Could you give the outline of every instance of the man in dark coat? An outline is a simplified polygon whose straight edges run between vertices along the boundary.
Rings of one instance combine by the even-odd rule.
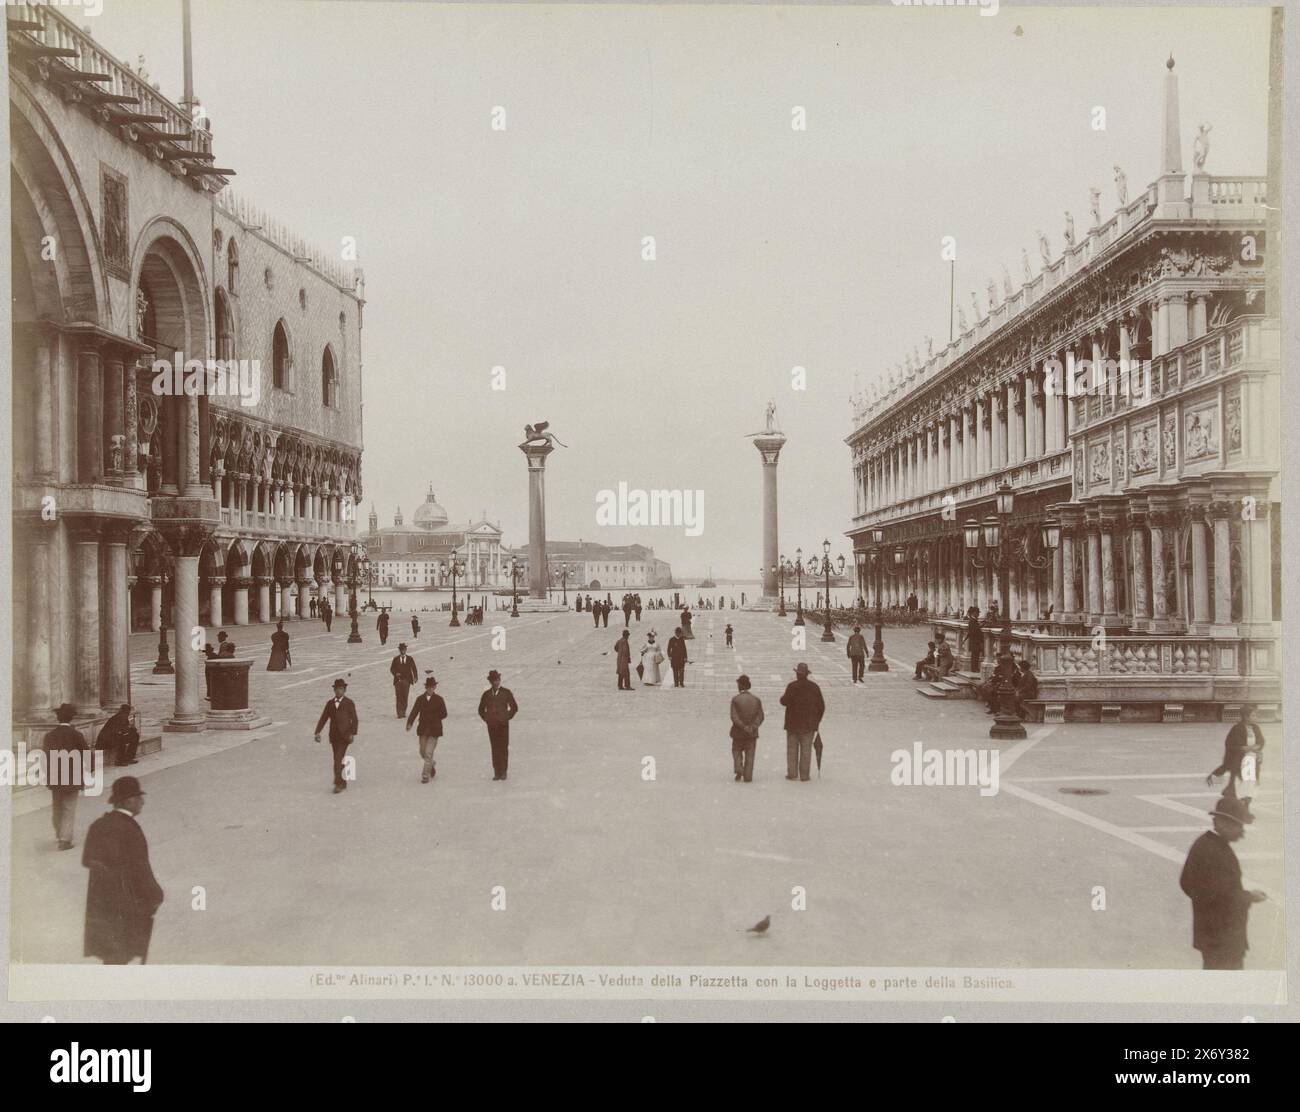
[[[607,597],[601,608],[602,627],[607,629],[609,616],[612,609],[612,601]]]
[[[133,725],[131,719],[132,707],[128,704],[122,704],[117,711],[102,727],[97,740],[97,746],[103,753],[106,761],[116,766],[124,766],[136,764],[136,755],[140,740],[139,732]]]
[[[677,688],[684,688],[685,669],[687,662],[687,651],[680,627],[677,627],[668,642],[666,651],[673,675],[673,686]]]
[[[425,692],[417,697],[407,719],[407,732],[418,721],[417,734],[419,741],[419,750],[423,763],[421,782],[425,784],[436,776],[435,754],[437,743],[443,732],[442,722],[447,718],[447,708],[444,700],[436,694],[437,680],[432,676],[427,676],[425,683]]]
[[[603,607],[599,600],[594,603],[589,602],[588,607],[593,616],[594,627],[599,629]]]
[[[331,630],[333,614],[333,608],[327,599],[322,602],[321,611],[321,616],[324,622],[327,632]]]
[[[346,695],[347,682],[341,678],[334,681],[334,697],[326,702],[315,728],[315,742],[321,742],[321,731],[328,721],[330,732],[329,738],[333,754],[334,792],[339,793],[346,790],[347,784],[343,776],[343,762],[348,747],[355,738],[359,723],[355,705]]]
[[[386,644],[386,640],[389,632],[389,618],[388,613],[385,609],[380,614],[377,620],[377,630],[380,637],[381,645]]]
[[[1021,660],[1018,665],[1019,673],[1015,679],[1017,713],[1023,718],[1029,718],[1031,708],[1027,704],[1037,699],[1039,687],[1038,680],[1032,671],[1030,660]]]
[[[418,681],[418,671],[413,658],[407,655],[407,643],[399,643],[399,654],[394,657],[390,665],[390,673],[393,677],[396,699],[396,713],[399,718],[406,718],[410,686]]]
[[[867,644],[862,634],[860,625],[854,625],[852,634],[848,640],[846,650],[851,663],[852,677],[852,683],[856,685],[861,684],[864,680],[867,651]]]
[[[1234,791],[1237,781],[1244,778],[1247,782],[1258,782],[1264,743],[1262,731],[1254,719],[1254,706],[1243,705],[1239,722],[1232,726],[1226,737],[1222,762],[1206,779],[1207,785],[1212,785],[1215,778],[1225,774],[1229,776],[1228,789]],[[1248,754],[1253,758],[1252,775],[1243,777],[1243,762]]]
[[[615,645],[616,661],[617,685],[618,690],[633,690],[630,680],[630,631],[625,628]]]
[[[495,782],[507,780],[509,739],[509,724],[518,711],[518,706],[511,691],[501,685],[501,675],[497,670],[491,670],[488,675],[490,687],[482,694],[478,708],[479,717],[487,724]]]
[[[970,657],[970,671],[978,673],[980,669],[983,653],[983,628],[979,619],[979,608],[973,604],[967,611],[967,646]]]
[[[272,634],[271,642],[272,648],[267,670],[280,671],[291,665],[290,640],[289,634],[283,630],[283,621],[277,621],[276,632]]]
[[[112,785],[109,803],[115,808],[95,821],[88,830],[83,853],[83,866],[89,869],[84,938],[84,955],[101,959],[105,965],[126,965],[136,956],[146,963],[155,913],[165,897],[151,870],[146,839],[136,820],[144,805],[144,794],[136,777],[122,776]]]
[[[1214,829],[1201,835],[1192,845],[1180,877],[1180,886],[1193,902],[1193,947],[1201,952],[1204,969],[1239,970],[1243,968],[1247,942],[1247,921],[1249,905],[1267,898],[1265,892],[1243,890],[1239,860],[1229,844],[1243,837],[1245,825],[1254,821],[1249,809],[1249,798],[1239,799],[1225,792],[1211,813]]]
[[[784,728],[787,734],[787,780],[810,781],[813,743],[825,710],[824,700],[819,686],[808,678],[810,670],[806,663],[800,661],[795,668],[796,678],[786,688],[779,702],[785,707]]]
[[[76,709],[66,701],[57,708],[55,714],[58,725],[44,736],[43,745],[46,757],[47,783],[51,793],[53,823],[59,851],[72,849],[78,798],[83,789],[83,763],[89,750],[84,735],[71,725]]]

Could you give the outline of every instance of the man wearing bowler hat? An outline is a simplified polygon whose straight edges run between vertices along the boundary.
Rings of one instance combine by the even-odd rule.
[[[477,713],[487,724],[495,782],[507,780],[509,736],[509,722],[519,710],[512,692],[501,685],[501,675],[497,670],[491,670],[488,675],[489,687],[481,697]]]
[[[347,683],[343,678],[334,680],[334,696],[325,704],[315,729],[315,742],[321,742],[321,731],[328,721],[330,729],[329,738],[333,754],[334,790],[336,794],[346,790],[347,784],[343,776],[343,761],[348,747],[355,738],[359,724],[355,704],[346,695]]]
[[[1249,809],[1250,798],[1237,799],[1231,788],[1218,801],[1212,813],[1213,830],[1205,832],[1192,845],[1180,877],[1180,886],[1192,902],[1193,924],[1193,947],[1201,952],[1205,970],[1242,970],[1247,946],[1247,921],[1249,905],[1268,898],[1263,891],[1243,889],[1240,863],[1230,844],[1243,836],[1245,826],[1255,820]]]
[[[795,668],[795,680],[788,684],[780,700],[785,709],[784,728],[787,734],[787,780],[810,781],[814,739],[825,710],[824,700],[819,686],[809,679],[810,669],[806,663],[800,661]]]
[[[43,743],[47,766],[47,784],[51,792],[53,823],[59,851],[72,849],[78,798],[83,789],[83,764],[89,751],[84,735],[71,725],[76,709],[66,701],[56,709],[55,714],[58,725],[44,736]]]
[[[418,680],[418,672],[414,660],[407,653],[407,643],[400,643],[398,655],[394,657],[390,665],[390,669],[395,689],[397,718],[406,718],[410,686]]]
[[[106,965],[125,965],[138,955],[145,964],[152,933],[154,915],[165,897],[150,867],[146,838],[136,819],[144,804],[144,793],[137,778],[125,775],[113,783],[109,803],[113,810],[97,819],[87,831],[82,864],[89,870],[84,939],[84,956],[100,958]]]
[[[419,752],[423,762],[421,782],[427,783],[436,776],[435,753],[437,743],[442,734],[442,722],[448,717],[445,701],[436,694],[437,679],[431,675],[425,680],[425,692],[416,698],[407,720],[406,728],[409,732],[418,719],[417,736],[419,740]]]

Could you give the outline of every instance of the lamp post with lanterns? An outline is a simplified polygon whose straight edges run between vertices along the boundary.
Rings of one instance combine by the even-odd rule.
[[[518,579],[522,573],[522,568],[520,563],[517,558],[512,556],[509,569],[511,578],[512,588],[512,600],[511,617],[519,617],[518,600],[518,588],[517,590]]]
[[[358,622],[359,609],[357,595],[359,577],[369,572],[369,562],[360,543],[354,540],[349,548],[351,557],[349,575],[349,606],[351,623],[350,632],[347,640],[347,644],[358,644],[362,643]]]
[[[452,580],[453,596],[452,616],[449,623],[449,627],[459,627],[457,585],[458,578],[465,576],[465,563],[453,555],[449,563],[445,561],[439,565],[439,569],[443,576],[450,574]]]
[[[882,587],[884,555],[884,531],[880,529],[873,529],[871,535],[873,548],[870,553],[870,560],[874,573],[875,615],[872,655],[867,667],[868,672],[885,672],[890,670],[883,649]]]
[[[572,569],[568,563],[562,563],[552,573],[553,579],[558,579],[561,585],[562,591],[562,599],[567,609],[567,576]]]
[[[842,575],[845,565],[845,557],[841,553],[836,561],[832,561],[830,554],[831,542],[827,539],[822,542],[823,554],[820,563],[820,569],[824,579],[824,591],[825,613],[824,627],[820,640],[824,642],[834,642],[836,639],[833,632],[831,614],[830,585],[830,578],[832,567],[837,567],[838,574]],[[817,574],[817,558],[813,556],[811,571],[813,575]]]
[[[997,571],[1003,613],[997,664],[993,679],[998,700],[998,711],[990,731],[990,738],[1010,740],[1025,739],[1026,731],[1017,710],[1009,592],[1009,571],[1013,563],[1020,563],[1039,571],[1051,565],[1053,553],[1060,543],[1060,522],[1052,516],[1044,520],[1039,531],[1038,544],[1041,550],[1037,555],[1030,550],[1030,531],[1013,538],[1009,520],[1014,506],[1014,493],[1009,482],[1005,479],[996,491],[996,514],[989,515],[981,522],[969,518],[964,526],[964,543],[971,556],[972,566],[980,571],[990,566]]]
[[[802,547],[796,549],[796,559],[792,562],[784,560],[784,571],[796,577],[797,601],[796,617],[794,625],[799,626],[806,625],[802,610],[802,576],[807,569],[802,558]]]
[[[778,617],[787,617],[784,595],[784,576],[787,562],[783,554],[778,558],[778,563],[772,566],[771,571],[777,577],[779,588],[779,602]],[[760,581],[764,570],[760,568]]]

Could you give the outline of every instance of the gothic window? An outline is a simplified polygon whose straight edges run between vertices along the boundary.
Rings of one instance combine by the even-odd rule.
[[[325,407],[338,408],[338,378],[336,366],[331,350],[327,345],[323,353],[321,369],[321,391],[322,403]]]
[[[273,371],[273,386],[278,389],[289,390],[290,351],[287,333],[283,321],[279,321],[276,326],[273,338],[273,351],[272,355]]]

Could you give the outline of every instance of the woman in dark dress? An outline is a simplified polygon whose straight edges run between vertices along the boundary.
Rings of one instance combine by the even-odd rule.
[[[292,664],[289,646],[290,640],[289,636],[283,629],[283,622],[279,621],[271,640],[272,645],[270,658],[267,667],[268,671],[283,671]]]

